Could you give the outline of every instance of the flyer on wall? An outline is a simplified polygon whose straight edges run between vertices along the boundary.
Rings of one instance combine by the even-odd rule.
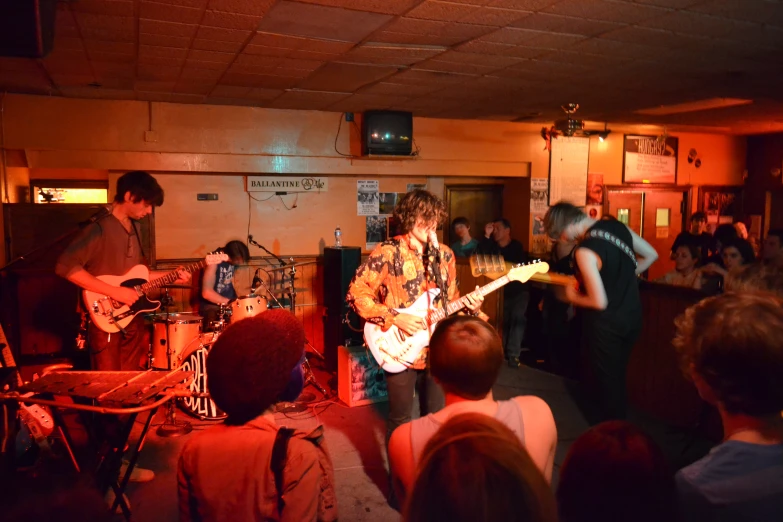
[[[364,216],[377,215],[379,212],[379,199],[378,190],[379,182],[376,180],[357,180],[357,215]]]
[[[546,178],[531,178],[530,213],[544,213],[548,210],[549,188],[549,180]]]
[[[366,216],[366,249],[369,251],[373,250],[378,244],[386,240],[388,235],[387,226],[387,216]]]

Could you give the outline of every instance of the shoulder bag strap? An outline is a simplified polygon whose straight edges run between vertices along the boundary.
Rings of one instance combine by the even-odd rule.
[[[586,237],[590,237],[604,240],[616,246],[628,256],[632,261],[635,267],[639,266],[634,251],[625,242],[613,234],[603,230],[598,230],[592,229],[587,232]]]
[[[293,429],[281,427],[277,432],[272,452],[271,463],[271,469],[273,473],[278,497],[278,511],[281,516],[285,506],[285,502],[283,496],[283,489],[284,485],[283,478],[283,472],[286,464],[288,444],[294,433]]]

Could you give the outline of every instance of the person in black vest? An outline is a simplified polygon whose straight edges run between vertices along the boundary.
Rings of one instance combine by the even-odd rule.
[[[505,356],[510,367],[520,367],[520,357],[527,321],[526,313],[530,298],[529,284],[524,284],[517,282],[511,282],[503,288],[503,344]],[[485,236],[479,246],[478,251],[484,254],[499,254],[503,256],[505,261],[513,263],[527,263],[528,255],[522,243],[511,237],[511,223],[506,219],[500,218],[492,223],[488,223],[485,227]]]
[[[234,282],[235,267],[248,263],[250,256],[248,247],[242,242],[237,240],[232,240],[217,251],[225,253],[229,256],[229,261],[214,265],[207,266],[204,270],[202,276],[200,313],[204,318],[206,330],[211,323],[216,320],[220,309],[220,305],[226,305],[237,298]]]
[[[671,259],[674,259],[677,249],[681,246],[693,245],[699,248],[702,260],[709,258],[710,249],[713,243],[713,237],[707,230],[707,218],[705,212],[695,212],[690,219],[691,226],[689,231],[684,231],[678,234],[671,248]]]
[[[595,220],[588,217],[583,210],[569,203],[559,202],[547,211],[544,222],[549,237],[563,241],[580,241],[574,252],[575,270],[583,288],[564,287],[562,294],[563,299],[583,309],[583,335],[588,347],[591,367],[598,386],[604,417],[611,419],[623,419],[626,415],[626,370],[632,348],[640,332],[642,324],[642,309],[636,276],[647,270],[658,257],[655,249],[621,222],[612,220]]]

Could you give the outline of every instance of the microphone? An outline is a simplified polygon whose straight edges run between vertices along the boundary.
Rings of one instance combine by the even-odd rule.
[[[439,244],[436,233],[435,231],[431,231],[428,235],[428,239],[431,247],[432,248],[437,252],[439,251]]]

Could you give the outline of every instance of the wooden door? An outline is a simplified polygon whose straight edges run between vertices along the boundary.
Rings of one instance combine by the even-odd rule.
[[[455,240],[450,225],[451,221],[458,217],[464,217],[468,219],[471,225],[471,235],[480,241],[482,237],[485,224],[493,221],[503,216],[503,185],[446,185],[446,191],[448,218],[448,223],[444,225],[444,243],[449,245]]]
[[[676,267],[670,257],[671,247],[677,235],[682,232],[683,222],[684,194],[680,191],[650,191],[645,194],[644,207],[643,232],[642,237],[656,249],[659,257],[649,270],[648,279],[652,281],[662,276]]]
[[[608,213],[612,216],[623,222],[637,234],[641,235],[643,217],[644,199],[644,193],[639,192],[619,191],[610,190],[607,194],[608,208]]]

